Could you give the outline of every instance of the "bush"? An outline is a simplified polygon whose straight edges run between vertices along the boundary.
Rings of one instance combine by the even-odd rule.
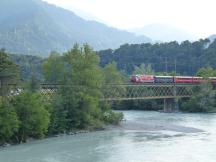
[[[1,98],[0,99],[0,145],[6,143],[4,142],[8,142],[13,135],[17,132],[19,127],[19,123],[16,112],[15,111],[8,103],[9,102],[5,101]]]
[[[116,125],[120,123],[121,120],[122,122],[123,118],[123,113],[119,112],[107,111],[109,112],[105,112],[104,115],[104,120],[106,124],[112,124]]]
[[[215,93],[211,84],[209,83],[203,83],[196,91],[194,95],[187,101],[182,103],[181,110],[191,112],[214,112],[216,111],[215,98]]]
[[[40,95],[36,93],[27,92],[23,92],[14,98],[13,103],[13,105],[19,118],[20,124],[19,130],[16,135],[18,142],[26,142],[26,141],[28,137],[39,138],[43,137],[47,132],[50,120],[50,115],[45,104],[43,102]]]

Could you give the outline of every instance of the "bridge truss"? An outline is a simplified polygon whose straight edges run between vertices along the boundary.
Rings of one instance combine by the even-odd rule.
[[[101,100],[113,101],[130,100],[142,100],[153,99],[184,98],[189,97],[193,94],[193,90],[195,86],[199,86],[198,85],[188,84],[109,84],[111,85],[106,85],[102,88],[103,92],[103,96]],[[41,92],[44,96],[51,95],[56,92],[60,85],[50,84],[44,84],[40,86],[42,87]]]
[[[193,93],[193,87],[198,85],[186,84],[177,84],[131,84],[125,84],[121,85],[107,85],[107,89],[110,89],[107,91],[105,91],[103,100],[135,100],[152,99],[156,99],[175,98],[181,98],[190,97]]]

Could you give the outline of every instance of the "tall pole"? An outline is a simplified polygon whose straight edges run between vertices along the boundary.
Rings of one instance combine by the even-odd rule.
[[[168,64],[167,57],[165,57],[165,66],[166,74],[168,71]]]
[[[177,61],[175,57],[175,75],[177,75],[177,62],[176,64]]]

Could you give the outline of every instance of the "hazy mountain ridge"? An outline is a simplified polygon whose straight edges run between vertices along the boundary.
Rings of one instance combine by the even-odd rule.
[[[101,23],[94,21],[88,21],[83,19],[76,15],[72,12],[55,6],[39,0],[0,0],[0,48],[4,48],[13,53],[32,54],[39,54],[47,55],[50,51],[55,50],[62,52],[72,47],[73,44],[77,42],[80,43],[88,43],[97,50],[101,49],[114,48],[118,48],[121,44],[128,43],[137,43],[150,42],[151,40],[144,36],[135,36],[135,34],[109,27]]]
[[[212,43],[216,38],[216,34],[214,34],[210,36],[208,38]]]
[[[145,35],[149,37],[153,40],[157,42],[165,42],[176,41],[181,42],[187,40],[194,41],[199,39],[195,36],[181,29],[179,29],[173,26],[165,24],[159,24],[155,23],[157,24],[152,24],[145,26],[141,28],[132,29],[128,30],[135,33],[138,35]]]

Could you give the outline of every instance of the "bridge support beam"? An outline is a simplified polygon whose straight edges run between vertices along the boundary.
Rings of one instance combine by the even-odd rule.
[[[165,99],[164,100],[164,110],[162,111],[169,113],[174,112],[178,112],[179,110],[178,103],[178,99],[172,98],[167,98]]]

